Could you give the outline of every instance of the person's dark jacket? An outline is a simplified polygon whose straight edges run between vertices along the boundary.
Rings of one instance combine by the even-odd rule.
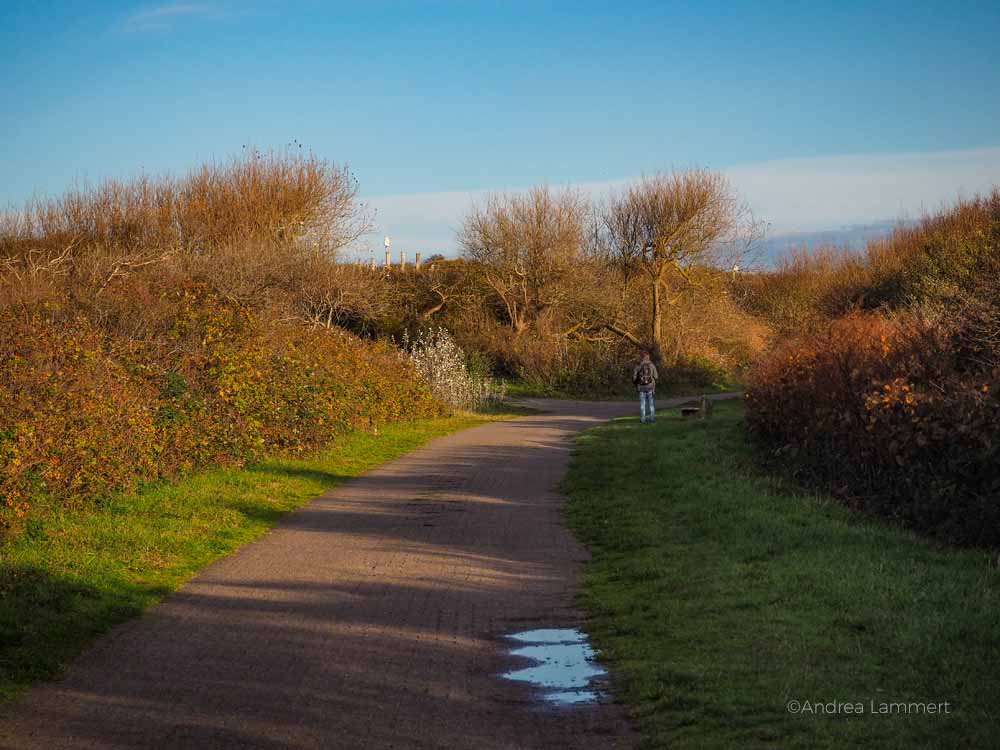
[[[658,373],[655,365],[651,362],[641,361],[633,369],[633,382],[636,386],[638,392],[654,392],[657,379],[658,379]],[[649,367],[651,377],[649,385],[641,385],[639,382],[639,374],[642,367]]]

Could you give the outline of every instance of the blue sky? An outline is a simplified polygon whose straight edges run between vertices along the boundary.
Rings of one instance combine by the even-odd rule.
[[[364,2],[4,2],[0,7],[0,204],[19,203],[34,193],[56,194],[75,181],[184,170],[204,160],[235,154],[245,143],[267,148],[297,140],[326,158],[350,165],[378,216],[377,233],[391,232],[396,246],[452,249],[452,229],[471,200],[493,190],[512,190],[539,183],[579,185],[595,194],[637,175],[675,167],[700,166],[726,170],[754,208],[781,233],[912,216],[955,195],[984,189],[1000,179],[1000,8],[997,2],[816,3]]]

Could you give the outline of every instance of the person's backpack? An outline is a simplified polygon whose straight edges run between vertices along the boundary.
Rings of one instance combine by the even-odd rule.
[[[635,385],[642,387],[650,386],[653,382],[652,369],[649,363],[641,363],[635,377]]]

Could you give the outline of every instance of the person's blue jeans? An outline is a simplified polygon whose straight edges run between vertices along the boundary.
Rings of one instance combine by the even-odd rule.
[[[655,421],[655,403],[654,392],[650,391],[639,391],[640,403],[641,422]]]

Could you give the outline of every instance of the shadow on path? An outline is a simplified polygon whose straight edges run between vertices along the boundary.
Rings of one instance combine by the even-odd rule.
[[[36,686],[0,714],[0,748],[45,748],[599,748],[629,746],[631,738],[620,708],[612,703],[558,710],[540,705],[530,687],[497,678],[511,663],[504,653],[503,634],[532,627],[578,626],[582,618],[574,603],[580,564],[587,556],[561,523],[561,498],[551,490],[566,472],[573,434],[606,419],[634,411],[632,403],[534,402],[547,413],[483,425],[450,435],[345,483],[287,516],[265,537],[210,565],[184,587],[139,618],[112,630],[76,661],[63,681]]]

